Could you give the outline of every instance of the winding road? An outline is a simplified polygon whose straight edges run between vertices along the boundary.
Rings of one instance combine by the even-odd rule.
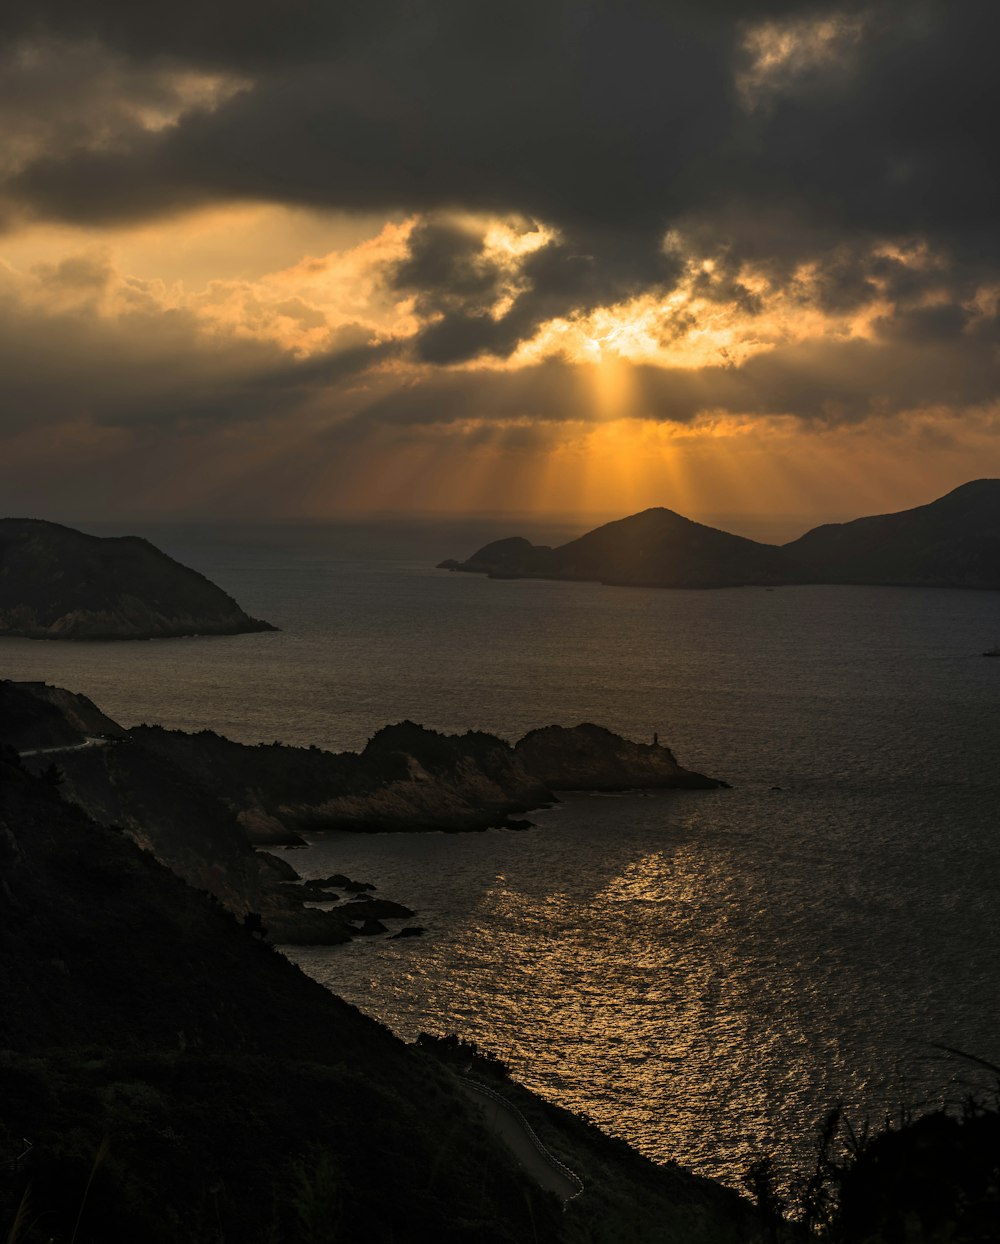
[[[458,1080],[461,1089],[482,1108],[485,1121],[492,1131],[503,1140],[527,1174],[540,1186],[554,1193],[565,1205],[583,1192],[584,1186],[579,1177],[551,1154],[539,1140],[527,1121],[517,1108],[491,1089],[473,1080],[459,1075]]]
[[[107,745],[111,740],[103,737],[87,736],[82,743],[60,745],[51,747],[20,750],[18,754],[21,758],[26,757],[59,753],[80,750],[92,747]]]

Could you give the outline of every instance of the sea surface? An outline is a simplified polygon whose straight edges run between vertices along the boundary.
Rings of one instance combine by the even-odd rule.
[[[994,1083],[982,1069],[941,1046],[1000,1064],[1000,662],[980,655],[1000,640],[1000,594],[983,592],[847,587],[672,591],[533,581],[500,581],[434,570],[434,563],[514,531],[500,525],[142,527],[140,533],[228,589],[248,611],[280,625],[278,634],[113,644],[0,640],[0,674],[49,681],[87,694],[123,725],[146,721],[240,738],[356,749],[382,724],[408,718],[440,730],[486,729],[511,739],[536,726],[594,721],[639,740],[658,732],[685,765],[730,781],[732,790],[567,797],[520,834],[321,836],[287,858],[307,877],[343,870],[416,909],[423,938],[294,950],[303,969],[402,1035],[456,1031],[503,1058],[530,1088],[585,1114],[656,1159],[673,1159],[737,1187],[749,1161],[770,1153],[785,1179],[808,1167],[820,1120],[840,1103],[855,1122],[949,1101]],[[575,532],[528,530],[522,534],[554,542]]]

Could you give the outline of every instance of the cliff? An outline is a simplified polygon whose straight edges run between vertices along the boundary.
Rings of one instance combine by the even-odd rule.
[[[783,546],[766,545],[699,524],[664,508],[655,508],[603,526],[555,549],[515,537],[489,543],[464,561],[446,560],[439,567],[503,578],[529,577],[594,581],[615,585],[691,588],[818,583],[1000,588],[1000,480],[984,479],[968,483],[932,503],[906,511],[822,526]]]
[[[137,537],[99,538],[53,523],[38,520],[9,518],[0,520],[0,635],[32,638],[109,640],[233,634],[273,630],[271,624],[249,617],[232,598],[199,573],[176,562],[147,541]]]

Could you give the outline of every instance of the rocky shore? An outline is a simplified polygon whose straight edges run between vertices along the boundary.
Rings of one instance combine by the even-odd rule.
[[[410,920],[416,914],[402,904],[366,893],[372,886],[340,877],[304,883],[290,863],[265,848],[303,844],[303,834],[334,830],[361,832],[475,831],[493,827],[526,828],[525,812],[556,802],[558,789],[713,788],[726,783],[683,769],[667,746],[634,743],[598,726],[549,727],[531,732],[515,745],[480,731],[449,737],[407,721],[378,730],[361,753],[336,753],[279,744],[244,745],[207,731],[195,735],[148,725],[125,730],[83,696],[39,683],[0,683],[0,742],[14,748],[31,772],[50,773],[63,795],[102,825],[116,827],[194,887],[207,891],[262,935],[277,943],[334,944],[359,936],[402,932],[390,923]]]

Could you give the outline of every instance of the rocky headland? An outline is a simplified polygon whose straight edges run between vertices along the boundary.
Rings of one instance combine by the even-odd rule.
[[[145,725],[129,731],[129,737],[214,788],[231,808],[251,841],[264,846],[297,841],[301,832],[331,830],[362,832],[473,831],[494,827],[525,828],[524,813],[555,801],[555,790],[622,790],[632,788],[720,788],[726,783],[683,769],[666,746],[633,743],[598,726],[552,727],[532,732],[514,745],[482,731],[449,737],[407,721],[380,729],[360,753],[334,753],[279,744],[243,745],[206,731],[195,735]]]
[[[334,830],[361,832],[475,831],[492,827],[527,828],[526,811],[555,802],[557,789],[712,788],[726,783],[684,769],[664,745],[634,743],[598,726],[551,727],[531,732],[515,745],[480,731],[449,737],[407,721],[379,730],[360,753],[334,753],[279,744],[244,745],[208,731],[192,734],[145,725],[124,730],[85,697],[43,684],[2,681],[0,685],[0,743],[15,749],[31,772],[49,773],[64,795],[100,824],[116,827],[190,884],[209,893],[276,943],[331,943],[390,931],[384,920],[404,921],[416,914],[401,903],[364,893],[372,887],[342,877],[304,883],[286,858],[261,849],[302,844],[302,834]]]
[[[231,597],[200,573],[175,561],[140,537],[98,538],[58,524],[34,519],[0,518],[0,635],[61,640],[113,640],[162,638],[198,635],[226,635],[275,630],[271,624],[248,616]]]
[[[971,481],[929,504],[898,513],[861,518],[848,523],[824,525],[783,546],[766,545],[698,523],[664,508],[654,508],[604,525],[558,548],[534,545],[520,536],[491,542],[465,560],[447,559],[438,568],[482,574],[499,579],[528,578],[593,581],[610,585],[685,588],[792,585],[813,583],[981,588],[1000,589],[1000,479]]]
[[[551,726],[531,731],[514,745],[515,754],[525,769],[554,791],[621,791],[629,789],[705,789],[726,788],[728,783],[682,768],[670,750],[656,739],[647,744],[627,740],[603,727],[585,723],[573,728]]]

